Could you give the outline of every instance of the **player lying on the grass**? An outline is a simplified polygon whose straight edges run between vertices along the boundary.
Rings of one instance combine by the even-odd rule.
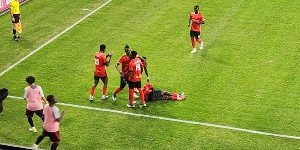
[[[146,101],[164,100],[171,100],[180,101],[185,99],[185,96],[183,92],[180,94],[175,93],[161,90],[155,89],[153,87],[151,84],[152,83],[146,83],[143,88],[144,97]]]
[[[8,95],[8,90],[4,88],[2,89],[0,89],[0,114],[3,110],[3,103],[2,103],[4,100]]]

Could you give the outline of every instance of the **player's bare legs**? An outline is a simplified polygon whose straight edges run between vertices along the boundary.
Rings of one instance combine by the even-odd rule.
[[[89,100],[92,101],[93,101],[93,97],[94,95],[95,89],[97,86],[99,82],[99,80],[94,79],[94,84],[91,89],[90,96]]]
[[[101,79],[103,83],[103,88],[102,95],[101,99],[107,99],[108,97],[107,95],[106,97],[107,87],[108,81],[108,77],[106,76],[107,77],[102,77]]]
[[[186,98],[185,97],[185,96],[183,92],[180,94],[170,92],[166,91],[161,91],[162,99],[165,100],[175,100],[180,101]]]

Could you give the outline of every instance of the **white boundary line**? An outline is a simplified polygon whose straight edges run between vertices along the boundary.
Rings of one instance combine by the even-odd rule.
[[[65,33],[78,24],[84,20],[88,17],[93,14],[100,9],[112,1],[113,0],[110,0],[106,2],[100,6],[96,9],[91,12],[82,18],[66,29],[48,41],[30,53],[21,59],[17,62],[12,65],[2,72],[0,73],[0,77],[7,72],[23,61],[41,49],[59,37]]]
[[[67,106],[72,107],[85,109],[101,111],[106,112],[116,113],[119,114],[135,116],[149,118],[162,120],[169,121],[184,123],[189,124],[199,125],[212,127],[226,129],[245,132],[256,134],[271,136],[279,137],[283,138],[296,139],[300,140],[300,137],[294,136],[277,134],[264,132],[246,129],[238,128],[227,126],[211,124],[207,123],[203,123],[194,121],[183,120],[170,118],[155,116],[141,114],[126,112],[121,111],[117,110],[106,109],[93,107],[77,105],[73,104],[61,103],[56,103],[59,105]],[[8,97],[16,99],[23,99],[22,97],[10,96],[8,96]]]

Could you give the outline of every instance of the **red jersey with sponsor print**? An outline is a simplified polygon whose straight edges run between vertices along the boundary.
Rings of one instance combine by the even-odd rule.
[[[201,32],[201,24],[197,24],[192,21],[195,21],[200,22],[204,21],[204,18],[203,13],[202,15],[199,11],[198,14],[195,14],[195,12],[191,12],[190,15],[190,19],[192,20],[191,23],[191,29],[192,31]]]
[[[103,53],[97,52],[95,54],[95,68],[94,75],[100,77],[105,77],[107,75],[106,72],[106,65],[107,61],[106,57]]]
[[[142,64],[141,60],[138,58],[134,58],[136,59],[131,60],[129,64],[129,71],[133,72],[132,73],[131,76],[129,76],[128,80],[132,82],[136,82],[141,81],[142,73],[141,75]]]

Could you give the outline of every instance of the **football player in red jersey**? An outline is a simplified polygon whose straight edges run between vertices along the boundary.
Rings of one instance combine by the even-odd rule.
[[[129,64],[131,60],[129,56],[130,56],[130,49],[128,45],[126,45],[124,49],[125,50],[125,54],[122,55],[118,60],[118,61],[115,66],[118,71],[119,72],[121,76],[120,77],[120,86],[113,92],[112,97],[113,100],[116,101],[116,94],[123,90],[127,83],[127,80],[125,79],[125,75],[127,75],[129,67]],[[122,66],[122,70],[119,69],[119,65],[121,64]]]
[[[185,96],[183,91],[181,94],[179,94],[175,93],[161,90],[155,89],[153,87],[150,82],[149,84],[149,82],[145,84],[143,88],[144,99],[147,101],[165,100],[171,100],[180,101],[185,99]]]
[[[135,107],[133,102],[134,100],[133,94],[134,92],[134,88],[137,88],[140,94],[141,99],[142,103],[141,107],[146,107],[146,103],[145,103],[143,91],[142,92],[141,85],[142,69],[143,65],[141,59],[137,57],[137,52],[135,51],[131,51],[130,56],[131,62],[129,63],[129,67],[128,74],[124,77],[127,79],[129,88],[129,96],[130,104],[127,104],[128,107]]]
[[[146,57],[142,56],[144,57],[137,56],[137,58],[141,59],[142,63],[143,68],[142,66],[141,71],[142,74],[144,70],[147,77],[147,83],[151,81],[150,80],[147,69],[147,62]],[[140,96],[136,94],[140,93],[139,92],[136,87],[134,90],[134,98],[140,98]],[[130,103],[130,100],[129,101]],[[134,102],[135,104],[135,101]]]
[[[203,43],[201,39],[200,38],[201,28],[201,24],[205,24],[205,20],[203,14],[199,12],[199,6],[197,5],[195,6],[194,7],[194,12],[192,12],[191,11],[189,20],[188,25],[189,28],[191,25],[190,33],[191,41],[193,49],[191,52],[191,53],[195,53],[197,51],[195,45],[194,37],[195,37],[197,42],[200,43],[200,50],[204,49],[203,48]]]
[[[101,79],[104,85],[103,86],[102,94],[101,99],[106,99],[109,97],[107,96],[106,95],[108,79],[106,72],[106,67],[108,67],[109,66],[112,55],[112,52],[110,52],[105,56],[104,54],[106,50],[106,45],[102,44],[100,46],[100,51],[95,53],[95,63],[94,80],[94,84],[91,89],[89,101],[93,101],[94,92],[99,82],[99,79]]]

